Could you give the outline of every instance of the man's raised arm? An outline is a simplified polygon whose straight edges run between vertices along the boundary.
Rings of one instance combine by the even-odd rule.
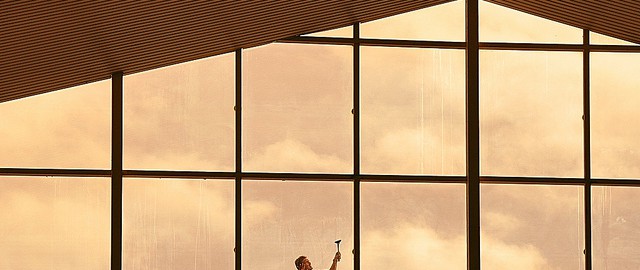
[[[333,262],[329,270],[337,270],[337,262],[340,261],[341,257],[341,253],[339,252],[337,252],[334,257],[333,260]]]

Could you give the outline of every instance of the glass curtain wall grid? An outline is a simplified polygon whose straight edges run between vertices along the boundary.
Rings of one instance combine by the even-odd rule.
[[[577,189],[582,188],[582,194],[573,196],[583,200],[580,205],[583,235],[580,241],[584,256],[583,269],[601,269],[604,260],[615,261],[616,257],[607,257],[604,247],[593,243],[594,230],[600,230],[614,210],[603,208],[595,204],[612,198],[611,191],[606,187],[640,187],[640,176],[621,178],[592,177],[592,130],[591,120],[593,73],[592,56],[597,53],[640,53],[640,47],[632,45],[609,45],[591,44],[589,40],[590,31],[583,30],[583,44],[520,43],[512,42],[482,42],[478,40],[478,1],[467,1],[467,41],[444,41],[410,40],[361,37],[360,24],[354,24],[352,37],[299,36],[278,40],[275,44],[292,44],[351,47],[351,110],[352,124],[350,148],[352,158],[348,172],[288,172],[246,171],[243,162],[247,161],[245,139],[246,104],[242,104],[246,95],[246,50],[241,49],[235,50],[235,102],[234,107],[235,171],[196,171],[123,169],[123,117],[123,82],[128,78],[119,72],[112,75],[111,169],[24,168],[0,167],[0,176],[36,176],[78,178],[92,177],[97,178],[111,177],[111,269],[123,269],[123,229],[122,225],[123,209],[123,179],[131,181],[135,178],[158,179],[186,179],[208,181],[234,182],[234,233],[235,243],[233,263],[236,270],[247,269],[244,264],[251,265],[249,254],[243,253],[243,246],[257,244],[244,242],[247,237],[242,228],[251,219],[248,215],[246,194],[253,195],[247,191],[247,186],[268,189],[278,185],[276,181],[310,183],[329,183],[344,184],[350,190],[351,210],[341,218],[338,231],[346,230],[352,239],[343,239],[353,250],[343,250],[343,257],[353,252],[353,265],[345,268],[362,269],[370,255],[360,253],[362,243],[370,240],[370,221],[362,219],[370,216],[372,202],[366,199],[376,192],[376,183],[395,183],[399,189],[413,184],[440,184],[444,186],[466,186],[466,239],[465,247],[468,269],[480,269],[481,257],[480,190],[499,193],[500,186],[568,186]],[[480,96],[482,91],[479,81],[481,73],[478,61],[481,53],[494,51],[571,52],[580,54],[582,61],[582,156],[581,164],[583,175],[579,177],[487,175],[481,174],[480,161]],[[456,53],[466,53],[465,70],[466,94],[464,127],[467,133],[463,148],[466,160],[463,167],[456,167],[456,158],[452,158],[450,170],[442,170],[425,174],[423,170],[407,167],[406,171],[384,171],[369,174],[361,152],[368,135],[363,134],[363,126],[369,120],[360,112],[368,110],[361,106],[363,100],[368,98],[366,93],[361,93],[361,88],[368,82],[362,81],[363,63],[368,61],[367,57],[375,57],[378,49],[386,49],[409,53],[413,50],[431,50],[440,57],[439,50]],[[451,76],[437,71],[430,71],[437,76]],[[593,209],[607,214],[594,216]]]

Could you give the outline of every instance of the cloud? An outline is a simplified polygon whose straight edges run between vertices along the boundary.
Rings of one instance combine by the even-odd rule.
[[[106,168],[110,166],[110,94],[108,81],[99,82],[0,104],[0,112],[2,124],[0,131],[0,167]]]
[[[292,139],[286,139],[266,146],[247,156],[245,163],[245,170],[252,171],[275,171],[298,172],[340,172],[347,173],[352,170],[351,161],[342,159],[335,155],[318,154],[307,145],[299,141]]]
[[[481,239],[482,268],[487,269],[505,270],[512,269],[521,269],[525,270],[532,269],[557,269],[551,266],[538,249],[532,245],[528,244],[518,245],[512,244],[508,244],[485,234]]]
[[[452,238],[445,238],[432,228],[427,226],[408,223],[399,223],[391,230],[378,230],[366,232],[362,241],[362,261],[364,269],[466,269],[466,238],[462,235]],[[522,269],[554,269],[545,259],[538,249],[531,245],[526,244],[520,245],[508,244],[483,232],[482,241],[482,268],[499,270]]]
[[[248,217],[245,221],[243,225],[246,229],[250,229],[253,226],[258,225],[266,221],[272,220],[271,221],[275,220],[275,215],[279,213],[281,209],[275,206],[272,202],[263,200],[246,200],[243,204],[243,215]]]
[[[2,182],[3,190],[0,194],[0,241],[0,253],[2,257],[0,268],[5,269],[104,269],[109,267],[109,207],[107,195],[108,183],[101,179],[75,179],[71,180],[53,179],[5,178]]]
[[[427,174],[464,175],[464,143],[460,144],[452,144],[444,138],[437,134],[427,131],[422,131],[418,129],[413,129],[403,128],[389,131],[376,140],[372,140],[372,144],[365,145],[362,152],[363,162],[363,170],[369,173]]]
[[[24,178],[2,178],[0,193],[0,238],[3,243],[0,247],[3,258],[0,262],[1,269],[106,269],[109,264],[110,219],[109,214],[109,179],[98,179]],[[125,180],[123,232],[123,266],[127,269],[224,269],[233,265],[234,230],[233,207],[233,182],[180,180],[135,180]]]
[[[145,169],[192,170],[233,170],[234,140],[234,58],[232,53],[140,73],[125,77],[124,118],[124,168]]]
[[[348,255],[353,246],[353,215],[353,200],[352,196],[353,185],[349,183],[314,181],[310,182],[256,180],[245,182],[243,189],[243,223],[243,266],[249,269],[271,269],[275,270],[291,268],[296,257],[305,255],[309,257],[316,269],[328,268],[335,252],[335,239],[342,239],[341,249],[345,255],[344,260],[339,269],[345,270],[352,269],[352,257]]]
[[[233,266],[234,231],[234,202],[233,181],[177,180],[130,179],[125,181],[123,238],[123,266],[128,269],[223,269]]]
[[[492,228],[497,228],[491,232],[501,235],[508,234],[516,233],[523,225],[522,221],[513,216],[502,213],[496,212],[487,212],[482,215],[483,225]]]
[[[442,238],[438,233],[431,228],[412,224],[405,223],[403,224],[397,224],[390,230],[379,230],[369,231],[363,234],[362,243],[362,264],[364,269],[466,269],[466,240],[462,235],[451,239]]]
[[[481,173],[487,175],[581,177],[583,173],[582,142],[582,98],[581,55],[563,52],[522,52],[488,51],[481,55],[480,115],[481,134]]]

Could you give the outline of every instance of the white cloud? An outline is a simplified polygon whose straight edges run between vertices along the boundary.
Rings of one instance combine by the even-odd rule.
[[[405,173],[428,174],[464,174],[464,163],[465,161],[464,142],[444,142],[445,139],[429,132],[422,132],[417,129],[405,128],[390,131],[380,136],[380,140],[372,140],[373,145],[367,145],[363,146],[363,168],[366,172],[383,173]]]
[[[429,227],[405,223],[398,226],[391,230],[379,230],[366,232],[362,240],[362,257],[363,269],[466,269],[466,253],[465,240],[464,236],[457,237],[448,239],[441,236],[434,230]]]
[[[520,245],[508,244],[485,233],[481,240],[482,264],[482,269],[502,270],[519,269],[523,270],[534,269],[554,269],[547,261],[536,247],[528,244]]]
[[[422,225],[405,223],[399,225],[392,230],[379,230],[368,232],[364,235],[362,245],[362,261],[364,269],[466,269],[466,239],[464,235],[451,238],[444,237],[432,228]],[[528,244],[518,245],[506,243],[490,235],[483,233],[482,242],[482,268],[496,270],[527,269],[553,269],[548,263],[537,248]]]
[[[510,234],[516,232],[523,225],[521,220],[518,220],[517,218],[502,213],[486,211],[481,217],[483,225],[490,228],[496,228],[495,233],[502,234]]]
[[[243,226],[250,227],[259,224],[265,220],[274,220],[273,217],[279,212],[280,208],[279,208],[271,202],[262,200],[246,200],[243,205],[244,216],[249,217],[244,219],[244,223]]]
[[[282,171],[284,170],[292,172],[351,172],[351,161],[343,160],[334,155],[324,155],[316,153],[313,149],[299,141],[291,139],[286,139],[269,145],[259,150],[254,154],[247,157],[244,165],[246,170],[267,171]]]
[[[0,195],[0,251],[1,257],[0,268],[5,269],[103,269],[108,266],[109,234],[109,210],[105,191],[107,187],[106,182],[98,183],[96,179],[76,179],[65,181],[58,179],[35,179],[17,178],[15,179],[2,179],[3,191]]]

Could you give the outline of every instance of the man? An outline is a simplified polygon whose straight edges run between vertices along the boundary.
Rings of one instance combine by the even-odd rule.
[[[306,256],[300,256],[294,261],[295,265],[298,270],[312,270],[313,268],[311,265],[311,263]],[[329,270],[336,270],[337,268],[337,262],[340,261],[341,257],[341,253],[337,252],[333,258],[333,262]]]

